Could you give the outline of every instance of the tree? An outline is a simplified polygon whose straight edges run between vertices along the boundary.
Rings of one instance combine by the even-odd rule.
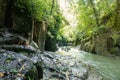
[[[14,5],[15,1],[13,0],[7,0],[6,4],[7,2],[6,6],[7,4],[6,8],[5,15],[4,23],[4,26],[8,28],[12,28],[13,26],[13,17]]]
[[[109,43],[108,43],[110,38],[118,35],[120,28],[118,27],[119,25],[119,18],[120,20],[119,15],[120,17],[119,12],[119,3],[120,1],[118,0],[78,0],[78,8],[76,9],[79,14],[78,15],[78,26],[76,28],[76,39],[77,43],[83,43],[83,45],[84,49],[82,50],[86,50],[90,52],[92,52],[90,51],[100,54],[98,53],[103,53],[102,55],[106,55],[105,53],[107,53],[108,47],[107,47]],[[115,41],[119,39],[119,37],[115,38],[117,39],[114,38]]]
[[[100,26],[99,22],[98,13],[95,6],[94,0],[90,0],[90,3],[92,7],[96,21],[96,25],[99,27]]]

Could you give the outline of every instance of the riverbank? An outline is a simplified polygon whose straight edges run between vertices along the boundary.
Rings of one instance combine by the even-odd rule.
[[[113,58],[97,55],[96,55],[82,51],[81,51],[76,48],[72,48],[68,51],[65,51],[61,49],[58,50],[59,53],[63,55],[70,55],[76,58],[76,60],[80,61],[84,64],[86,64],[90,66],[99,73],[103,76],[107,78],[107,79],[114,80],[119,80],[120,78],[119,73],[120,75],[120,66],[119,68],[120,64],[120,59],[118,58]]]
[[[1,31],[0,34],[1,35],[0,38],[0,80],[41,80],[39,79],[46,80],[102,80],[103,78],[101,75],[91,72],[91,68],[82,63],[80,62],[82,61],[77,61],[76,58],[69,55],[62,55],[58,53],[53,52],[49,52],[45,51],[44,54],[41,54],[41,51],[40,51],[33,46],[31,45],[25,44],[27,40],[23,37],[17,34],[14,34],[7,31]]]
[[[48,52],[44,52],[46,53],[41,55],[45,55],[42,58],[44,64],[48,66],[49,67],[43,67],[44,75],[44,79],[42,80],[105,80],[102,76],[94,71],[93,71],[91,67],[85,64],[81,63],[81,61],[77,61],[76,58],[69,55],[62,55],[58,53]]]

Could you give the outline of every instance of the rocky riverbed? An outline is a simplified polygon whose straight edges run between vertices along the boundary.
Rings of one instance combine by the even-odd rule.
[[[43,56],[41,57],[43,61],[43,73],[44,75],[43,80],[101,80],[103,79],[102,76],[101,76],[95,72],[91,70],[90,66],[85,65],[87,64],[83,64],[79,61],[76,61],[76,58],[66,55],[66,56],[61,55],[57,53],[50,52],[46,52],[40,56]]]
[[[101,76],[97,73],[92,70],[92,67],[86,64],[81,63],[81,61],[77,61],[76,58],[67,55],[65,56],[59,54],[54,52],[49,52],[45,51],[44,54],[41,54],[41,51],[40,51],[33,46],[27,45],[23,43],[28,39],[26,39],[21,36],[17,34],[13,34],[5,31],[1,31],[0,34],[0,80],[103,80],[103,77]]]

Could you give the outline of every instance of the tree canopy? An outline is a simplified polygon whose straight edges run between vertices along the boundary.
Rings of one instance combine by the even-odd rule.
[[[44,21],[45,21],[47,33],[48,43],[50,38],[52,40],[53,39],[57,41],[69,42],[76,43],[74,44],[78,45],[85,42],[84,46],[92,46],[91,50],[93,50],[97,45],[97,39],[100,38],[99,40],[101,39],[103,40],[104,38],[106,42],[100,43],[103,44],[108,43],[110,38],[113,39],[114,43],[113,42],[114,46],[118,46],[119,41],[120,37],[119,35],[120,33],[120,0],[63,0],[62,3],[64,2],[64,5],[60,6],[61,4],[58,2],[61,0],[19,0],[11,1],[13,5],[12,6],[9,2],[9,0],[5,0],[8,2],[6,6],[7,6],[6,13],[5,24],[10,24],[17,32],[24,33],[28,33],[33,32],[34,35],[33,40],[35,40],[38,35],[37,30],[40,31],[39,27],[41,28],[43,20]],[[33,26],[37,27],[36,28],[36,30],[32,31]],[[64,11],[67,11],[66,15],[64,15]],[[70,12],[72,14],[72,18],[70,14]],[[62,10],[61,8],[66,8]],[[8,26],[10,25],[6,25],[4,26]],[[104,47],[105,49],[105,44]],[[8,13],[9,11],[9,15]]]

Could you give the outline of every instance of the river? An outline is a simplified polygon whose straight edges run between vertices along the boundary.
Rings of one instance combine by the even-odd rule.
[[[76,60],[83,62],[81,63],[89,64],[89,65],[94,67],[96,71],[100,73],[102,75],[110,80],[120,80],[120,59],[117,59],[116,57],[116,59],[108,57],[97,55],[96,55],[82,51],[81,51],[76,48],[71,48],[68,52],[64,51],[61,49],[58,50],[60,51],[61,50],[64,55],[70,55],[76,58]]]
[[[120,59],[115,59],[111,58],[98,55],[96,55],[82,51],[81,51],[76,48],[71,48],[68,52],[64,51],[60,48],[59,51],[60,52],[64,53],[64,55],[70,55],[74,57],[76,57],[77,60],[82,62],[83,63],[88,64],[94,67],[96,71],[100,73],[102,75],[111,80],[120,80]],[[71,23],[70,26],[70,27],[73,26],[73,28],[77,25],[77,21],[75,12],[73,11],[75,10],[70,7],[70,1],[68,0],[58,0],[60,7],[60,8],[63,13],[62,13],[64,17],[69,21],[67,22]],[[75,1],[74,5],[77,5],[75,4],[77,0],[72,0]],[[67,33],[65,30],[65,34]],[[67,28],[66,30],[68,31]]]

